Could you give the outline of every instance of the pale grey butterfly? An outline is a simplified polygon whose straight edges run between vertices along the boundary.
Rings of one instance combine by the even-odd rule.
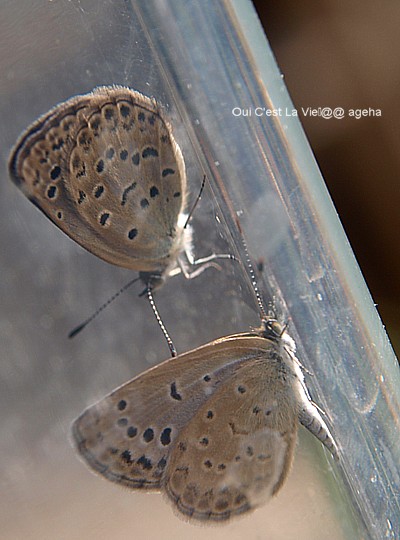
[[[308,394],[299,362],[296,358],[294,341],[274,318],[264,316],[259,330],[223,337],[157,365],[126,383],[85,411],[73,424],[73,435],[76,447],[87,464],[111,481],[136,489],[162,491],[183,517],[204,522],[222,522],[256,508],[277,493],[287,477],[293,460],[299,422],[319,439],[337,460],[338,449],[326,424]]]
[[[188,224],[187,199],[187,185],[184,159],[161,106],[155,101],[129,88],[118,86],[102,86],[85,95],[78,95],[56,106],[31,125],[19,138],[10,156],[9,169],[11,178],[30,200],[70,237],[93,254],[112,264],[138,271],[148,288],[149,299],[160,323],[150,292],[167,278],[182,271],[186,277],[194,277],[213,264],[212,260],[218,258],[234,258],[229,255],[212,255],[195,261],[192,249],[192,230]]]

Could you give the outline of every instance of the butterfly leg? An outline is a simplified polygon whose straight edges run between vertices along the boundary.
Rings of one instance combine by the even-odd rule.
[[[191,253],[185,253],[186,256],[185,259],[183,257],[179,258],[179,263],[180,269],[184,275],[188,279],[192,279],[200,275],[205,270],[212,267],[218,270],[222,270],[221,266],[214,261],[222,259],[235,260],[237,259],[231,254],[212,254],[206,257],[201,258],[196,260],[193,258]]]

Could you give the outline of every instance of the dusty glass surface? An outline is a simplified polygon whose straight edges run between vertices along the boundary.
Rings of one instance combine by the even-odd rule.
[[[1,335],[1,464],[2,502],[0,513],[4,538],[153,538],[203,538],[290,538],[325,539],[397,537],[399,530],[395,471],[399,464],[398,391],[399,375],[387,340],[296,119],[235,115],[232,110],[290,106],[284,87],[249,2],[77,1],[13,2],[1,7],[1,155],[3,172],[0,197],[2,226]],[[157,99],[167,107],[183,152],[193,201],[205,172],[210,181],[194,216],[196,254],[201,257],[213,251],[242,253],[235,223],[238,216],[252,255],[263,263],[262,288],[267,303],[274,296],[276,307],[297,343],[301,362],[315,375],[306,379],[316,402],[324,408],[344,457],[338,469],[317,442],[302,429],[295,462],[288,482],[273,501],[252,514],[223,527],[204,529],[180,521],[160,495],[129,492],[94,475],[79,461],[70,443],[70,423],[84,408],[136,374],[168,357],[168,350],[145,299],[137,297],[139,290],[131,290],[72,342],[66,338],[69,331],[132,277],[131,272],[107,265],[73,243],[36,210],[6,178],[6,157],[21,129],[58,102],[102,84],[126,84]],[[173,277],[157,295],[158,307],[179,351],[183,352],[219,336],[258,326],[258,316],[247,276],[241,266],[227,261],[222,271],[210,270],[193,281]]]

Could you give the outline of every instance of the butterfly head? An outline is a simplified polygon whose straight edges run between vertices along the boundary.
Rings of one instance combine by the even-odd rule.
[[[296,350],[296,346],[294,341],[292,337],[287,333],[287,324],[282,325],[279,321],[274,318],[266,316],[262,318],[262,323],[261,327],[259,331],[261,336],[277,343],[283,342],[282,343],[289,351],[294,354]]]
[[[265,338],[274,341],[280,341],[281,338],[287,327],[281,325],[276,319],[269,317],[265,317],[262,319],[262,323],[260,331],[261,335]]]
[[[164,283],[166,278],[165,273],[165,272],[161,273],[149,272],[145,272],[141,271],[143,272],[139,272],[139,277],[143,283],[153,291],[161,287]]]

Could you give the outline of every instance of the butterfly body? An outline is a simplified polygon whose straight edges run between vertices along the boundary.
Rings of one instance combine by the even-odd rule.
[[[185,167],[181,151],[173,136],[171,127],[157,102],[129,88],[111,86],[98,88],[86,95],[76,96],[50,110],[29,127],[18,140],[9,160],[9,170],[11,178],[30,200],[70,237],[92,253],[112,264],[156,275],[166,274],[177,265],[180,254],[190,247],[190,231],[184,228],[186,221],[185,211],[187,191]]]
[[[291,342],[277,335],[270,321],[264,321],[263,328],[258,331],[224,337],[166,361],[131,380],[85,411],[73,424],[74,441],[84,460],[96,471],[113,481],[135,489],[159,490],[165,493],[178,511],[189,518],[201,521],[222,521],[255,508],[278,492],[290,469],[297,438],[297,428],[300,419],[337,457],[337,449],[327,427],[304,390],[304,383],[292,355]]]

